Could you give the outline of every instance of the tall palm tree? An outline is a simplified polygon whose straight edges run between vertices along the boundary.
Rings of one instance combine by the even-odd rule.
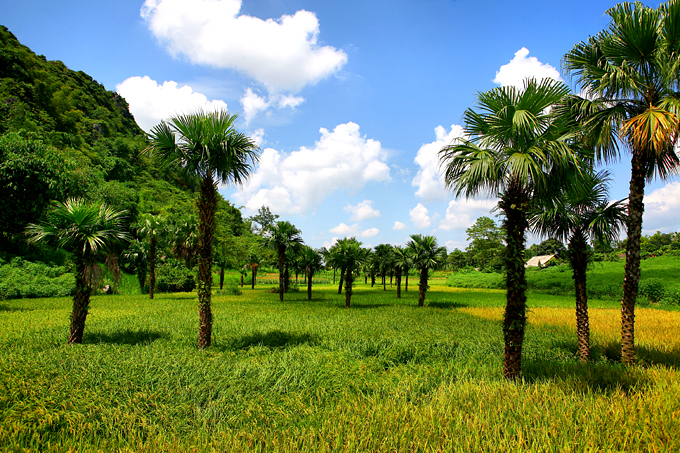
[[[354,273],[363,262],[367,259],[370,251],[361,247],[362,243],[356,240],[353,236],[352,238],[345,238],[340,240],[336,243],[337,247],[337,259],[340,266],[344,270],[345,290],[345,296],[346,308],[350,308],[351,300],[353,289]]]
[[[552,237],[562,241],[568,241],[567,253],[572,269],[575,288],[578,354],[581,361],[588,361],[590,357],[590,333],[586,285],[587,279],[587,265],[589,261],[588,240],[605,240],[610,241],[616,239],[625,221],[625,209],[622,201],[609,203],[607,196],[608,175],[604,172],[594,173],[584,171],[579,175],[581,182],[576,190],[567,187],[560,197],[546,204],[537,206],[532,212],[530,222],[534,231],[544,236]]]
[[[521,355],[526,319],[526,283],[524,263],[525,233],[528,226],[527,211],[533,198],[547,198],[552,187],[548,180],[559,181],[562,168],[579,165],[579,156],[571,145],[572,133],[564,133],[564,122],[550,108],[570,92],[565,84],[548,79],[540,82],[530,79],[525,81],[523,90],[512,87],[500,87],[478,94],[478,111],[468,109],[464,115],[467,138],[460,139],[440,151],[440,165],[444,171],[445,183],[456,195],[470,197],[482,194],[500,197],[498,206],[505,216],[506,245],[505,263],[507,296],[503,330],[505,343],[504,360],[504,375],[511,380],[519,377],[521,370]]]
[[[279,279],[279,291],[280,301],[284,301],[285,275],[285,263],[286,251],[290,248],[296,245],[301,245],[303,242],[301,235],[301,231],[288,221],[279,221],[268,228],[263,239],[263,244],[267,247],[274,249],[278,255]]]
[[[401,288],[402,276],[405,272],[408,277],[408,272],[412,265],[412,256],[406,248],[400,246],[396,246],[393,248],[394,260],[394,264],[396,272],[397,298],[401,298]]]
[[[253,140],[235,128],[237,115],[223,111],[201,112],[176,116],[167,121],[163,121],[152,129],[150,137],[152,143],[147,149],[150,154],[159,157],[170,165],[180,168],[188,175],[199,180],[200,193],[197,202],[199,217],[199,258],[198,281],[199,315],[199,333],[198,348],[202,349],[210,346],[212,329],[211,293],[212,283],[212,249],[215,230],[215,217],[218,199],[217,184],[243,185],[259,158],[257,146]]]
[[[154,296],[156,283],[156,260],[158,240],[161,237],[166,233],[167,229],[165,219],[159,215],[146,214],[141,217],[138,226],[138,234],[149,240],[149,298],[153,300]]]
[[[300,263],[303,267],[307,280],[307,290],[308,300],[311,300],[312,296],[312,282],[314,274],[322,269],[323,265],[322,257],[320,252],[306,245],[301,252]]]
[[[98,271],[95,259],[113,246],[131,239],[124,229],[125,211],[116,211],[103,204],[91,204],[85,200],[72,198],[62,203],[54,201],[46,221],[40,224],[29,224],[26,229],[29,243],[48,243],[73,254],[75,261],[75,270],[76,288],[73,300],[73,306],[68,344],[82,343],[92,287],[96,283]]]
[[[392,260],[392,246],[389,244],[380,244],[374,247],[374,256],[377,263],[379,272],[382,279],[383,289],[385,292],[386,288],[386,276],[391,266]]]
[[[446,259],[446,248],[438,246],[436,239],[432,236],[423,236],[419,234],[410,235],[411,240],[406,245],[414,251],[413,264],[415,268],[419,269],[420,276],[419,283],[419,293],[418,306],[423,306],[428,286],[429,271],[437,269],[443,265]]]
[[[564,57],[563,64],[590,98],[574,98],[571,103],[588,130],[596,135],[597,158],[606,162],[617,159],[621,152],[621,143],[631,152],[631,175],[628,208],[626,258],[622,303],[622,362],[628,364],[635,362],[634,335],[634,309],[640,278],[640,248],[642,229],[643,202],[645,183],[658,175],[662,180],[678,170],[680,160],[674,150],[678,134],[680,103],[680,28],[677,23],[680,12],[680,1],[673,0],[662,4],[656,9],[645,6],[641,2],[619,4],[605,12],[611,19],[609,27],[587,41],[578,43]]]

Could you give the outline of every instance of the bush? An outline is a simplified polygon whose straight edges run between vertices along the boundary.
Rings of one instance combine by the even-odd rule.
[[[639,285],[638,296],[643,296],[650,302],[657,303],[664,297],[666,291],[663,281],[657,278],[649,278],[641,281]],[[640,301],[640,297],[638,297],[637,303],[645,303],[642,301]]]
[[[225,285],[223,289],[220,289],[216,290],[216,295],[240,295],[243,293],[242,292],[238,286],[239,285],[231,284],[232,283]]]
[[[75,288],[75,279],[73,273],[68,272],[65,266],[50,266],[46,264],[27,261],[19,257],[14,257],[6,264],[0,266],[0,299],[29,298],[54,297],[61,297],[73,295]]]
[[[191,292],[196,286],[196,279],[193,271],[189,269],[179,261],[175,259],[170,259],[156,267],[156,291],[161,292]]]
[[[665,305],[671,305],[680,306],[680,290],[673,290],[669,291],[667,290],[664,295],[661,299],[660,302]]]

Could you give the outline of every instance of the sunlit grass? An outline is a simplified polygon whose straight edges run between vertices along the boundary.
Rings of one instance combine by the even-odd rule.
[[[524,351],[524,382],[508,383],[502,377],[502,335],[500,325],[505,298],[501,290],[461,290],[444,286],[444,279],[432,280],[425,308],[418,308],[416,281],[398,301],[395,288],[357,284],[350,311],[334,285],[314,285],[313,301],[307,301],[304,289],[286,295],[283,303],[265,287],[244,287],[242,296],[213,296],[214,328],[213,346],[207,351],[196,350],[198,321],[196,294],[160,294],[152,301],[146,296],[94,296],[83,345],[66,346],[70,298],[4,301],[0,305],[0,441],[3,450],[64,451],[490,451],[677,451],[680,447],[680,353],[680,312],[646,308],[637,310],[636,329],[641,366],[626,369],[617,362],[619,318],[613,303],[593,301],[591,312],[594,362],[584,365],[577,362],[573,298],[529,294],[529,322]]]

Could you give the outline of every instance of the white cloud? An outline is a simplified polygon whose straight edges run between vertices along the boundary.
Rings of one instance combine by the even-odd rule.
[[[177,114],[191,113],[200,110],[213,111],[227,108],[227,104],[221,100],[210,100],[203,94],[195,91],[189,86],[185,85],[180,87],[175,81],[165,81],[161,86],[154,80],[147,76],[141,77],[135,76],[127,79],[116,86],[117,92],[128,102],[130,110],[140,127],[147,132],[161,121],[169,118]]]
[[[403,223],[399,221],[395,221],[394,225],[392,229],[395,230],[401,230],[406,229],[406,225]]]
[[[412,185],[417,188],[415,195],[426,201],[432,201],[449,196],[439,170],[439,161],[438,152],[445,146],[449,145],[457,138],[465,136],[462,126],[452,124],[451,129],[448,133],[444,127],[438,125],[435,129],[436,141],[422,145],[418,151],[414,161],[420,168],[418,172],[412,181]]]
[[[349,226],[344,223],[342,223],[337,226],[329,230],[331,233],[346,237],[348,236],[355,235],[358,231],[359,227],[357,223]]]
[[[463,250],[467,247],[467,244],[463,242],[459,241],[449,240],[450,241],[446,241],[445,246],[447,250],[449,253],[456,249]]]
[[[410,218],[412,222],[416,227],[421,228],[426,228],[430,226],[432,222],[432,218],[428,215],[429,211],[427,208],[420,203],[418,205],[409,211]]]
[[[372,200],[364,200],[355,206],[348,205],[343,208],[344,211],[352,213],[350,220],[355,221],[359,221],[372,218],[378,217],[382,216],[379,210],[376,210],[371,206],[373,202]]]
[[[251,88],[247,88],[245,93],[240,101],[243,108],[246,124],[249,124],[252,119],[262,112],[267,111],[273,108],[280,109],[289,108],[293,110],[306,100],[302,97],[290,95],[283,95],[279,93],[270,93],[266,98],[255,93]]]
[[[264,138],[265,133],[263,128],[260,128],[251,133],[250,138],[255,142],[256,146],[261,147],[266,141]]]
[[[333,237],[329,243],[329,241],[325,241],[323,244],[323,247],[327,249],[329,249],[338,242],[339,238],[337,237]]]
[[[359,234],[360,237],[369,238],[369,237],[373,237],[379,234],[379,229],[375,228],[372,228],[365,230]]]
[[[645,209],[643,217],[644,234],[652,234],[657,231],[661,231],[666,233],[678,231],[680,227],[680,182],[677,181],[669,183],[663,187],[655,190],[644,198]]]
[[[277,19],[264,20],[240,13],[242,0],[146,0],[139,13],[150,30],[173,56],[183,55],[192,63],[237,70],[265,85],[269,91],[297,91],[308,84],[313,84],[340,70],[347,60],[346,53],[331,46],[318,45],[319,23],[315,13],[301,10],[292,15],[284,15]]]
[[[445,218],[440,220],[438,229],[446,231],[459,230],[464,230],[472,225],[477,218],[481,216],[489,216],[490,211],[496,206],[499,200],[495,199],[470,199],[454,200],[450,201],[446,211]]]
[[[562,81],[559,71],[551,65],[542,63],[535,57],[528,57],[529,51],[527,48],[523,47],[515,53],[515,57],[509,63],[502,66],[497,72],[493,82],[503,86],[515,86],[519,88],[523,88],[524,78],[531,77],[538,79],[550,78],[555,80]]]
[[[320,129],[321,137],[312,149],[304,147],[289,154],[270,148],[265,149],[261,156],[259,167],[244,188],[234,194],[234,198],[238,204],[244,205],[249,213],[255,213],[262,205],[267,206],[278,214],[297,214],[309,212],[333,192],[344,189],[352,193],[359,191],[369,182],[391,182],[389,166],[386,164],[387,154],[381,147],[380,142],[362,137],[359,132],[359,126],[352,122],[336,126],[334,130]]]

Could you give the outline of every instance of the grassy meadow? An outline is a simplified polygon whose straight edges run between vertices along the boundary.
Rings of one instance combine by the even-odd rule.
[[[680,311],[648,307],[637,309],[636,332],[640,366],[626,369],[618,363],[620,310],[615,300],[592,300],[591,316],[593,363],[582,365],[576,359],[575,315],[571,296],[529,293],[530,314],[523,355],[524,381],[509,383],[502,378],[503,341],[500,323],[504,302],[503,290],[448,288],[444,273],[432,280],[425,307],[418,309],[415,279],[399,301],[394,288],[371,287],[358,278],[350,310],[333,285],[316,285],[312,301],[307,301],[305,288],[287,295],[283,303],[263,285],[234,296],[213,296],[214,327],[213,346],[204,352],[196,349],[198,322],[196,293],[160,294],[153,301],[142,295],[94,296],[82,345],[66,346],[70,298],[8,300],[0,302],[0,446],[3,451],[190,451],[448,452],[463,451],[520,451],[553,452],[588,451],[679,451],[680,442]]]

